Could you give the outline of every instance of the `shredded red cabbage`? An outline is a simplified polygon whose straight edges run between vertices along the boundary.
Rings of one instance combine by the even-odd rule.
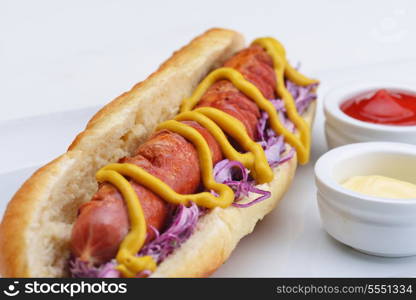
[[[119,271],[115,270],[116,263],[114,259],[98,267],[92,265],[86,262],[82,261],[77,258],[76,259],[72,258],[69,262],[69,268],[70,272],[74,278],[117,278],[121,277]]]
[[[300,86],[288,80],[286,80],[286,87],[293,97],[299,114],[303,114],[306,110],[311,102],[317,98],[316,94],[314,91],[318,84],[313,84],[305,86]]]
[[[188,207],[180,205],[173,211],[170,223],[164,232],[160,233],[155,229],[156,238],[144,246],[137,256],[151,255],[156,261],[159,264],[191,236],[194,231],[199,218],[206,210],[193,203]],[[233,206],[242,208],[248,207],[267,199],[271,196],[270,192],[257,188],[255,182],[249,175],[249,171],[239,162],[225,159],[217,163],[214,167],[214,177],[217,182],[223,183],[229,185],[235,192],[235,200]],[[293,147],[283,156],[286,149],[286,145],[282,136],[277,136],[275,132],[268,126],[268,115],[263,112],[257,126],[259,141],[264,150],[271,168],[286,162],[292,158],[295,153]],[[115,268],[117,263],[114,259],[98,267],[89,264],[73,258],[69,262],[69,270],[73,277],[92,278],[102,278],[121,277],[119,272]],[[314,92],[315,84],[303,87],[299,86],[288,80],[286,82],[287,88],[294,98],[298,112],[302,114],[308,106],[316,97]],[[280,99],[273,99],[272,102],[279,114],[279,116],[285,126],[293,132],[295,128],[293,124],[286,116],[283,101]],[[249,195],[249,193],[254,193],[261,196],[247,203],[237,203]],[[145,270],[136,276],[139,277],[147,277],[151,275],[150,270]]]
[[[257,131],[259,139],[259,143],[262,145],[269,163],[272,168],[293,158],[294,152],[293,148],[285,157],[280,157],[286,150],[285,144],[282,136],[278,136],[268,125],[268,114],[262,111],[262,114],[257,125]],[[299,86],[288,80],[286,80],[286,86],[288,90],[293,96],[297,110],[300,114],[304,113],[311,102],[316,99],[316,95],[314,91],[318,84],[314,84],[306,86]],[[278,112],[279,113],[279,117],[285,127],[289,130],[293,132],[295,131],[295,126],[286,115],[286,111],[283,100],[279,99],[270,100]]]
[[[183,205],[179,205],[177,208],[170,225],[167,226],[168,229],[161,234],[155,229],[156,238],[142,248],[138,256],[144,256],[148,255],[152,256],[157,263],[160,263],[185,241],[192,235],[197,224],[201,211],[195,203],[191,202],[191,206],[187,207]]]
[[[224,159],[216,164],[214,168],[214,179],[218,182],[225,184],[229,186],[234,190],[235,194],[235,198],[233,206],[242,208],[251,206],[266,199],[270,197],[270,192],[262,190],[257,188],[254,180],[249,179],[249,170],[246,169],[243,164],[237,161],[229,161],[228,159]],[[249,195],[249,193],[256,193],[261,195],[261,196],[247,203],[242,204],[237,203]]]
[[[160,234],[158,230],[154,228],[156,238],[143,247],[137,256],[145,256],[149,255],[153,257],[157,263],[160,263],[185,241],[190,237],[194,230],[200,215],[204,212],[195,203],[191,203],[189,207],[182,205],[177,206],[173,212],[171,219],[171,223],[167,226],[167,230]],[[98,267],[93,266],[77,259],[72,259],[69,264],[71,273],[73,277],[90,278],[116,278],[120,277],[120,273],[115,268],[117,262],[113,260]],[[148,270],[145,270],[138,275],[138,277],[147,277],[152,273]]]

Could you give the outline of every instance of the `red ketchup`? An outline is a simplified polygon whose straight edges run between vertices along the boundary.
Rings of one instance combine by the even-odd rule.
[[[353,98],[342,103],[340,107],[342,111],[353,118],[363,121],[372,123],[405,126],[416,125],[416,95],[407,94],[394,92],[382,89],[375,93],[365,97]]]

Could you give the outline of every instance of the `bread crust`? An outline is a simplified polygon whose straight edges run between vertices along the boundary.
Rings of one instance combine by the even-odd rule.
[[[72,225],[75,220],[79,205],[89,200],[97,188],[95,173],[99,168],[124,156],[129,155],[151,134],[158,123],[171,118],[176,114],[183,98],[189,96],[202,78],[212,69],[218,66],[244,46],[243,37],[238,33],[230,30],[214,28],[199,36],[177,52],[144,81],[137,84],[129,91],[116,98],[96,113],[88,123],[85,130],[78,135],[69,147],[67,152],[35,172],[20,188],[9,203],[0,226],[0,273],[6,277],[60,277],[69,275],[66,264],[69,254],[69,242]],[[154,274],[155,277],[199,277],[208,276],[226,260],[235,246],[242,237],[252,231],[254,224],[273,208],[290,183],[296,168],[296,157],[276,170],[277,175],[271,186],[273,194],[272,198],[248,209],[231,208],[223,210],[217,208],[202,219],[195,234],[160,266]],[[196,252],[186,251],[195,244],[199,244],[198,249],[214,249],[201,258]],[[244,228],[237,231],[234,224],[239,224]],[[210,226],[210,230],[203,229],[206,222]]]

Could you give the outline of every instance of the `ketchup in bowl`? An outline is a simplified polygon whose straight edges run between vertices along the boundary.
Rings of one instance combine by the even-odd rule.
[[[340,108],[344,113],[353,118],[366,122],[390,125],[407,126],[416,125],[416,95],[395,92],[384,89],[381,89],[367,96],[350,99],[341,104]]]

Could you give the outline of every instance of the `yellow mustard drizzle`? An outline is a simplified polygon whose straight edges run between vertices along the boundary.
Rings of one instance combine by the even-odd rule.
[[[268,163],[263,149],[260,144],[255,142],[249,137],[244,125],[239,120],[228,114],[220,110],[210,107],[204,107],[181,113],[174,119],[179,121],[192,120],[197,122],[209,131],[219,144],[224,155],[228,159],[241,162],[245,167],[251,171],[250,173],[259,184],[270,182],[273,178],[273,172]],[[228,140],[224,132],[236,140],[243,149],[247,151],[246,153],[241,153],[234,149]]]
[[[299,161],[301,164],[305,164],[309,161],[310,149],[310,129],[307,123],[298,113],[293,97],[286,88],[284,80],[285,75],[296,84],[302,86],[317,83],[317,81],[308,78],[299,73],[297,70],[290,66],[287,61],[284,47],[275,38],[259,38],[252,42],[264,48],[271,57],[273,61],[276,78],[276,94],[280,96],[284,103],[288,117],[295,124],[300,136],[300,142],[294,134],[288,131],[288,133],[282,132],[289,144],[290,144],[296,149]],[[297,143],[295,144],[291,143],[291,139],[296,139]],[[273,126],[274,120],[271,120]],[[289,135],[290,139],[286,136]]]
[[[284,136],[286,141],[296,149],[301,163],[306,163],[308,159],[308,154],[309,152],[296,135],[290,132],[280,121],[276,110],[272,103],[268,100],[267,100],[256,86],[244,78],[243,75],[236,70],[231,68],[224,67],[215,70],[208,75],[198,86],[190,98],[186,99],[182,102],[181,110],[182,112],[191,110],[195,106],[206,91],[216,82],[222,79],[226,79],[232,82],[235,87],[255,102],[261,110],[267,112],[269,119],[269,123],[271,127],[275,132]],[[285,102],[292,102],[293,106],[285,106],[288,111],[296,108],[294,104],[293,97]],[[309,128],[305,129],[309,132]]]
[[[245,127],[239,120],[224,112],[211,107],[201,107],[191,111],[211,85],[221,79],[227,79],[233,83],[235,87],[249,97],[258,105],[260,109],[268,113],[270,126],[276,133],[284,136],[286,141],[296,149],[300,163],[307,163],[309,156],[310,139],[308,125],[298,114],[292,97],[285,87],[284,82],[284,75],[294,82],[299,85],[307,85],[317,82],[302,75],[287,63],[283,46],[273,38],[262,38],[252,42],[261,45],[273,59],[277,82],[276,92],[284,101],[287,113],[299,130],[301,139],[292,133],[283,126],[272,103],[264,97],[257,87],[247,80],[237,71],[231,68],[220,68],[210,73],[198,86],[190,98],[183,100],[181,107],[181,112],[175,119],[161,123],[155,130],[166,129],[179,134],[194,144],[198,154],[202,179],[205,189],[215,191],[218,197],[208,192],[203,192],[195,194],[178,194],[162,181],[136,165],[125,163],[116,163],[107,165],[97,172],[96,177],[99,182],[109,181],[120,191],[127,205],[130,223],[130,231],[121,243],[116,258],[118,264],[117,268],[124,277],[134,277],[140,272],[146,270],[155,271],[156,263],[151,256],[136,257],[145,242],[147,228],[144,213],[137,195],[125,176],[129,177],[139,184],[149,189],[170,203],[187,205],[191,201],[202,207],[213,208],[217,207],[225,208],[231,205],[234,200],[234,192],[230,187],[224,184],[217,183],[213,177],[212,154],[204,137],[194,128],[178,121],[196,121],[210,132],[219,144],[224,155],[227,159],[239,161],[247,168],[259,184],[269,182],[273,179],[273,172],[268,163],[265,153],[261,146],[250,138]],[[235,139],[247,153],[241,153],[233,148],[227,138],[225,133]]]
[[[121,164],[111,164],[97,171],[96,178],[100,183],[106,181],[112,183],[120,192],[125,200],[129,214],[130,226],[130,230],[129,232],[120,245],[116,258],[119,264],[116,268],[126,277],[135,277],[137,273],[143,270],[149,270],[154,271],[156,268],[156,264],[152,257],[148,256],[138,258],[131,251],[135,249],[139,250],[143,245],[145,241],[147,227],[142,207],[136,193],[130,184],[121,174],[126,175],[126,170],[131,169],[133,165],[126,166],[126,168],[120,169]]]

